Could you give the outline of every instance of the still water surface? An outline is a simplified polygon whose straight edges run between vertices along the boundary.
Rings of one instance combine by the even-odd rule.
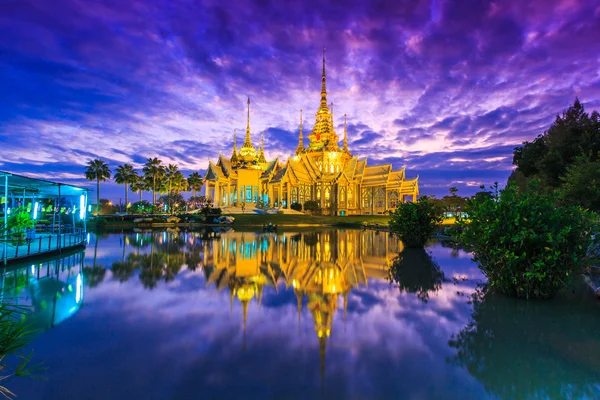
[[[282,233],[233,232],[169,232],[113,234],[97,237],[92,236],[87,251],[11,270],[3,276],[3,295],[33,307],[33,321],[39,330],[30,347],[35,349],[35,360],[45,362],[47,380],[15,379],[9,385],[23,399],[365,399],[525,399],[600,398],[600,307],[588,294],[569,292],[550,302],[523,302],[488,294],[478,288],[485,280],[467,253],[433,244],[424,252],[404,250],[396,239],[383,232],[352,230],[316,230]]]

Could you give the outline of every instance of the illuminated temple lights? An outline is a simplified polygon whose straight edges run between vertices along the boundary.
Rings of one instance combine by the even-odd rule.
[[[394,171],[391,164],[367,166],[367,159],[352,155],[349,149],[346,115],[344,121],[343,146],[339,145],[340,139],[334,128],[333,104],[328,105],[327,100],[325,57],[323,57],[321,93],[319,107],[315,115],[315,124],[308,138],[308,146],[304,145],[302,109],[300,112],[299,141],[295,152],[284,164],[278,159],[266,161],[263,132],[261,145],[257,151],[252,143],[250,124],[250,98],[247,102],[247,123],[244,143],[238,152],[235,131],[231,158],[220,155],[216,163],[210,162],[205,176],[207,197],[216,205],[228,207],[254,204],[260,201],[275,207],[288,208],[294,203],[303,204],[307,201],[317,201],[324,213],[340,215],[357,214],[379,214],[394,208],[408,197],[414,201],[419,193],[418,178],[406,179],[404,167]]]

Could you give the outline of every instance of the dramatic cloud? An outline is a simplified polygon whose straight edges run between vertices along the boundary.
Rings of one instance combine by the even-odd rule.
[[[473,193],[480,184],[503,183],[511,171],[512,147],[543,132],[558,114],[579,97],[588,109],[600,109],[600,7],[596,2],[580,0],[427,0],[322,2],[216,1],[144,1],[6,0],[0,9],[0,169],[45,176],[86,185],[81,176],[85,162],[100,156],[113,167],[127,161],[139,168],[148,156],[179,164],[185,172],[202,170],[221,153],[230,154],[234,128],[243,141],[246,96],[252,97],[252,138],[256,144],[264,130],[267,158],[286,157],[297,145],[299,110],[304,109],[304,133],[312,129],[320,88],[321,48],[327,46],[328,100],[333,102],[337,129],[341,136],[343,115],[347,113],[350,151],[398,167],[406,164],[409,176],[419,174],[422,193],[445,194],[449,186],[459,186],[464,194]],[[114,184],[104,193],[116,198],[120,192]]]

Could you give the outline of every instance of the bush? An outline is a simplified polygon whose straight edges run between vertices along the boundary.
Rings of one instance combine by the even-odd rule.
[[[318,214],[322,211],[320,207],[320,203],[318,201],[314,200],[309,200],[304,203],[304,210],[312,213],[313,214]]]
[[[400,203],[396,209],[392,212],[389,226],[391,231],[399,235],[405,247],[412,248],[423,248],[430,237],[443,220],[442,209],[433,203],[433,201],[426,196],[422,196],[416,202],[408,203]]]
[[[526,298],[550,298],[567,285],[574,275],[581,273],[586,265],[591,262],[591,257],[586,254],[591,241],[591,236],[598,226],[598,215],[576,206],[557,207],[555,195],[541,194],[538,187],[540,181],[535,181],[526,193],[519,192],[516,185],[512,182],[504,191],[496,192],[492,199],[477,198],[468,202],[467,207],[470,221],[458,221],[459,231],[457,237],[461,243],[473,249],[474,259],[487,278],[490,288],[511,296]]]
[[[297,211],[301,212],[302,210],[302,204],[298,203],[292,203],[290,206],[291,209]]]

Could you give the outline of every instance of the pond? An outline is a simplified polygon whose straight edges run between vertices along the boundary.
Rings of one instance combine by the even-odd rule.
[[[2,295],[32,307],[32,322],[38,330],[27,350],[34,349],[34,361],[45,363],[44,379],[16,378],[7,383],[22,399],[320,399],[527,399],[600,398],[600,307],[594,296],[577,289],[545,302],[515,300],[489,294],[481,287],[485,280],[467,252],[432,243],[426,251],[408,251],[390,234],[368,230],[315,229],[274,233],[245,231],[157,232],[90,235],[87,250],[8,270],[2,277]]]

